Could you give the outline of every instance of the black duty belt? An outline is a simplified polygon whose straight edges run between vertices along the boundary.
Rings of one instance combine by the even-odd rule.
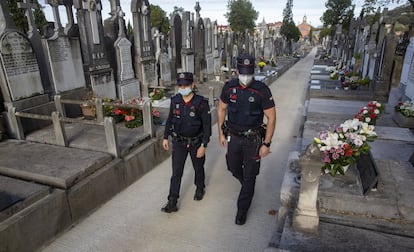
[[[254,130],[250,129],[246,131],[237,131],[233,129],[229,128],[229,132],[232,134],[239,136],[241,136],[250,137],[255,136],[259,134],[259,131],[258,130]]]
[[[173,136],[174,140],[179,141],[184,141],[188,143],[196,142],[196,141],[200,140],[200,139],[202,136],[202,134],[200,134],[194,137],[188,137],[180,135],[176,134],[178,135]]]

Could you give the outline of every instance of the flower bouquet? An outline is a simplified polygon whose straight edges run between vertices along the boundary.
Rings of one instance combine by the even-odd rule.
[[[333,176],[340,174],[344,175],[349,165],[356,163],[361,153],[368,153],[370,146],[368,145],[368,141],[372,141],[376,138],[375,127],[366,123],[360,121],[354,118],[346,121],[332,131],[321,131],[318,136],[314,138],[314,142],[323,154],[323,160],[324,164],[321,169],[323,173],[329,173]]]
[[[414,103],[411,101],[406,101],[404,102],[400,102],[394,107],[395,111],[401,113],[403,116],[408,117],[414,117]]]
[[[358,119],[359,121],[367,123],[371,125],[375,125],[377,120],[383,114],[385,110],[385,106],[380,103],[376,101],[370,101],[367,106],[359,110],[357,114],[355,114],[354,118]]]
[[[153,92],[150,93],[150,99],[153,101],[160,100],[164,98],[165,96],[164,90],[162,89],[154,89]]]

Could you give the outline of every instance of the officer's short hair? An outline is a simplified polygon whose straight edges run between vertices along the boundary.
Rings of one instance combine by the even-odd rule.
[[[189,72],[182,72],[177,74],[176,83],[176,85],[191,85],[193,82],[194,81],[193,74]]]
[[[248,54],[242,54],[237,57],[237,67],[239,74],[254,74],[255,64],[255,58]]]

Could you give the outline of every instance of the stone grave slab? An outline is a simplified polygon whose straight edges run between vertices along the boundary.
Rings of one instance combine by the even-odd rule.
[[[9,140],[0,143],[0,159],[4,160],[0,166],[0,174],[26,180],[38,182],[38,183],[65,189],[70,187],[83,178],[89,175],[112,160],[111,154],[78,149],[45,144],[13,140]]]
[[[0,222],[1,222],[16,213],[28,206],[36,202],[40,199],[48,195],[50,187],[34,183],[21,180],[0,175]]]

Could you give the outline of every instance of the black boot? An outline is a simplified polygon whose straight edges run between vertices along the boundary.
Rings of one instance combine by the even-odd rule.
[[[205,193],[205,192],[204,188],[200,187],[197,187],[196,192],[195,190],[194,200],[198,201],[202,200]]]
[[[161,211],[168,213],[174,212],[178,211],[177,204],[177,199],[169,199],[167,204],[162,208],[161,207]]]
[[[247,214],[245,213],[240,213],[238,212],[236,216],[235,223],[237,225],[244,225],[245,223],[247,218]]]

